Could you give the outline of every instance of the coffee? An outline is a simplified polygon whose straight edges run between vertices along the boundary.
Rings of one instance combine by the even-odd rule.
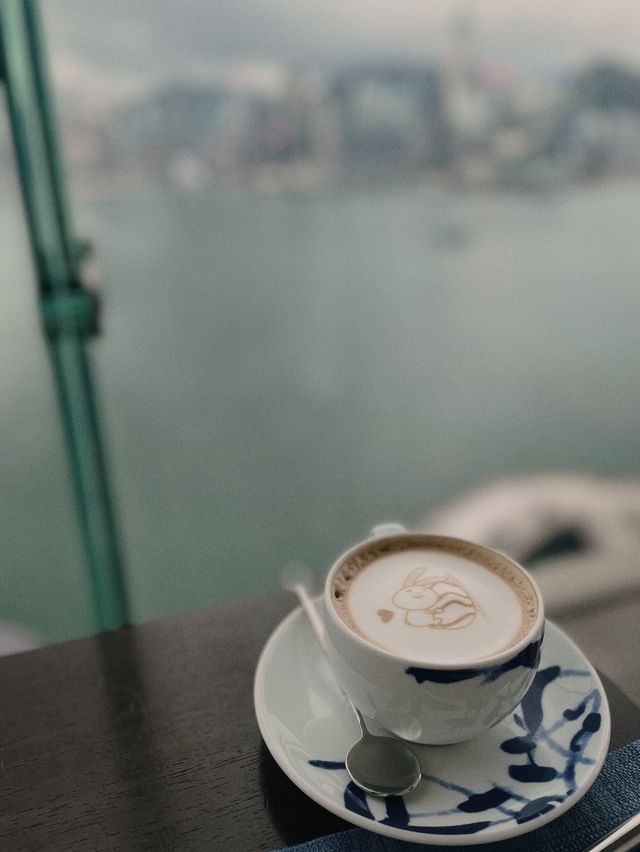
[[[440,664],[479,663],[514,646],[530,632],[538,617],[538,596],[528,576],[508,558],[478,545],[444,537],[412,534],[371,540],[345,556],[334,575],[331,587],[331,598],[337,614],[350,630],[377,647],[415,662]]]

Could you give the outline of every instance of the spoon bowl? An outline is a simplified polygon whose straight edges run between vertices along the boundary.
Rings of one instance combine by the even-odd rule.
[[[351,748],[346,757],[346,769],[352,780],[362,789],[371,794],[384,797],[389,796],[401,796],[416,788],[421,779],[421,771],[419,762],[415,754],[407,744],[395,738],[372,735],[367,729],[360,711],[352,705],[363,735]]]

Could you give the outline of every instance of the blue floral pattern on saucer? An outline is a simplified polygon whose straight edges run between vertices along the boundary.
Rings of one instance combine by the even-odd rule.
[[[513,720],[522,732],[500,742],[500,748],[513,762],[504,761],[509,783],[494,784],[484,791],[473,790],[423,772],[423,780],[438,785],[460,799],[455,807],[415,815],[419,822],[415,822],[402,797],[393,797],[385,800],[386,814],[382,822],[406,830],[432,834],[465,835],[483,831],[488,828],[513,821],[522,824],[549,812],[576,792],[576,765],[593,766],[595,761],[584,754],[591,737],[601,729],[601,693],[595,688],[575,706],[565,708],[559,719],[544,719],[542,708],[542,699],[545,688],[559,678],[590,678],[590,671],[563,670],[557,665],[539,671]],[[366,795],[352,781],[345,785],[344,808],[369,819],[376,818],[369,807]],[[431,817],[452,816],[456,813],[481,815],[484,819],[444,825],[427,825],[422,821]],[[345,763],[310,759],[309,765],[328,770],[345,769]],[[544,755],[544,765],[536,762],[536,752],[541,742],[552,748],[552,761],[549,754]],[[532,789],[537,794],[532,798]]]
[[[376,832],[419,843],[455,845],[495,842],[527,832],[559,816],[577,801],[595,780],[608,749],[610,722],[607,702],[599,677],[579,649],[553,624],[548,624],[538,672],[525,698],[510,716],[476,741],[448,746],[415,746],[423,769],[422,784],[407,796],[382,799],[368,795],[350,782],[344,766],[344,754],[357,735],[357,725],[302,614],[297,610],[280,625],[266,646],[256,673],[255,697],[258,722],[269,749],[288,777],[313,799],[345,819]]]

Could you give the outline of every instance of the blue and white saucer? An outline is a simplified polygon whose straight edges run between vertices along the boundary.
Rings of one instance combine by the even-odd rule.
[[[579,649],[552,623],[547,624],[539,670],[533,685],[517,709],[505,720],[477,740],[452,746],[415,746],[423,771],[423,781],[407,796],[382,799],[365,794],[350,781],[344,766],[345,753],[360,735],[357,723],[334,677],[303,612],[298,607],[278,626],[263,649],[255,676],[254,697],[257,720],[268,750],[290,780],[312,799],[344,820],[377,833],[422,844],[461,845],[498,842],[536,829],[571,808],[593,784],[608,751],[610,718],[606,696],[598,675]],[[371,723],[372,733],[383,733]]]

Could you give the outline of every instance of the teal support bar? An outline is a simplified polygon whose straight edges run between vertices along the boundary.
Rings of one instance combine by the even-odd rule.
[[[83,281],[83,262],[87,251],[72,235],[64,183],[60,166],[42,34],[36,0],[0,0],[0,72],[6,88],[11,128],[39,286],[41,313],[51,359],[70,463],[94,603],[97,629],[101,631],[119,628],[130,621],[121,555],[108,479],[104,448],[100,432],[88,342],[98,325],[98,300]]]

